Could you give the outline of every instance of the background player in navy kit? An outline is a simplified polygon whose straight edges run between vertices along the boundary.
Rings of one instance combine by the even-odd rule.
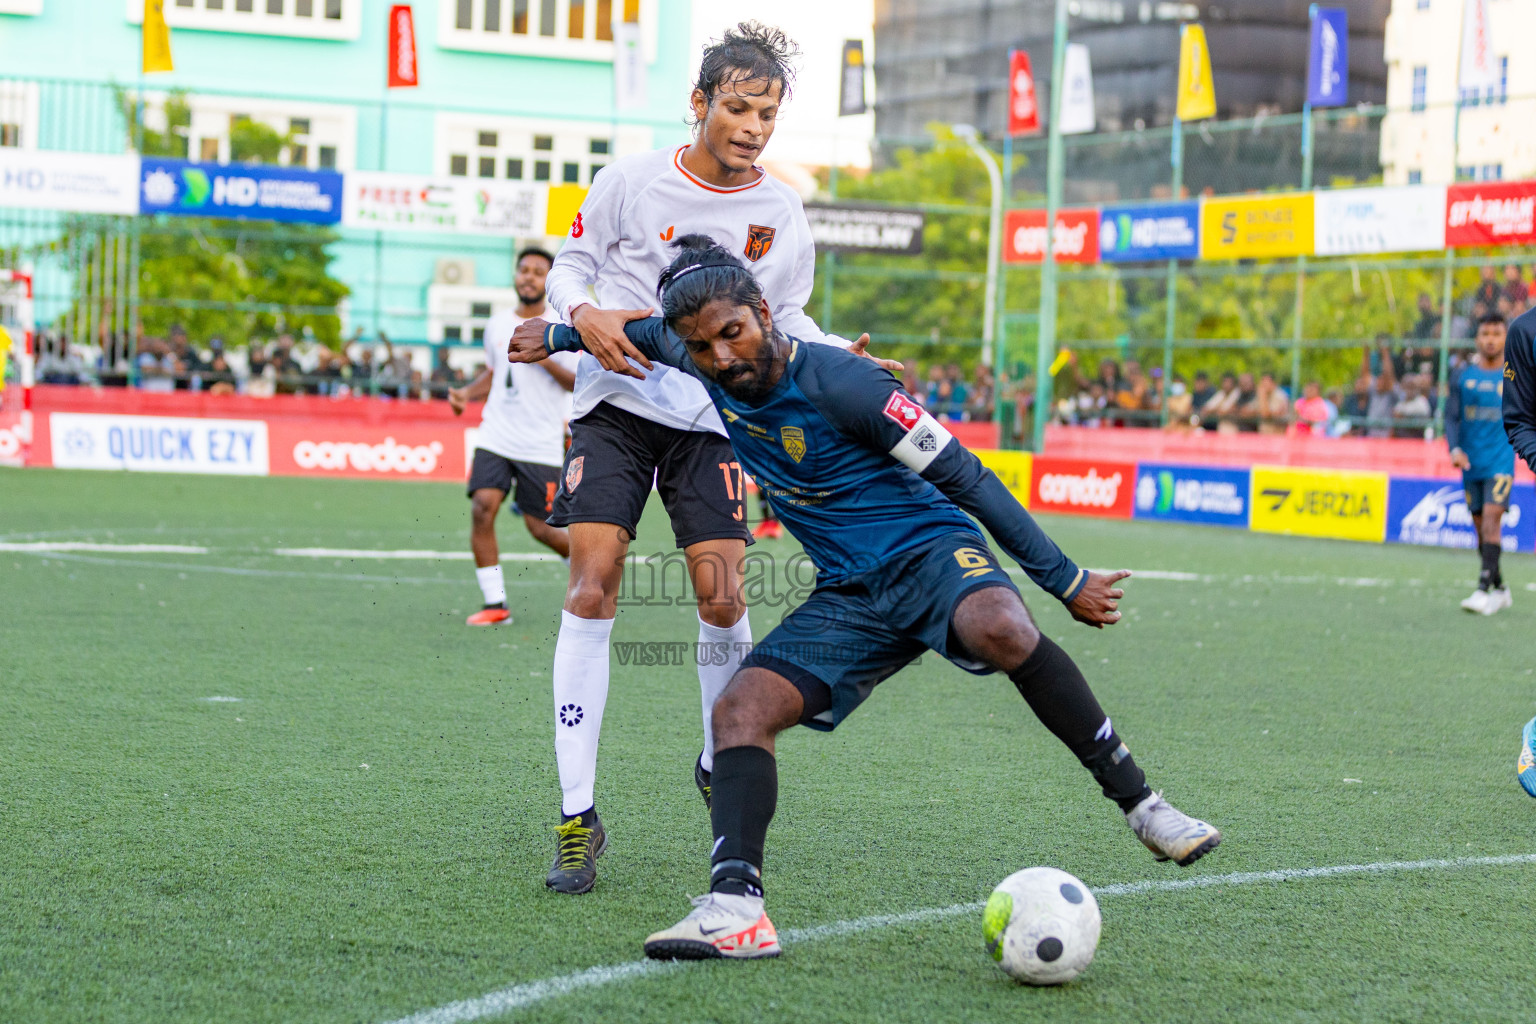
[[[496,532],[496,515],[509,492],[531,536],[563,558],[570,554],[566,530],[546,523],[560,479],[565,422],[569,419],[575,360],[549,361],[536,368],[510,365],[506,358],[506,344],[517,324],[545,312],[545,281],[554,257],[543,249],[531,247],[521,251],[515,263],[514,287],[520,302],[515,311],[501,311],[487,323],[485,338],[486,366],[470,384],[449,391],[448,400],[455,414],[461,415],[468,402],[485,400],[467,491],[472,503],[471,548],[485,605],[465,620],[469,626],[487,626],[510,621]]]
[[[1503,403],[1504,425],[1508,439],[1517,454],[1536,470],[1536,307],[1518,316],[1509,326],[1506,340]],[[1528,794],[1536,798],[1536,718],[1532,718],[1524,727],[1520,752],[1517,759],[1517,777]]]
[[[1500,567],[1502,518],[1507,510],[1513,481],[1515,454],[1503,427],[1504,352],[1506,341],[1506,323],[1502,315],[1486,315],[1478,322],[1475,356],[1451,382],[1444,411],[1446,439],[1453,465],[1462,470],[1467,505],[1478,528],[1481,568],[1477,590],[1460,604],[1466,611],[1490,615],[1511,605],[1510,591],[1504,585]]]
[[[778,794],[774,736],[797,723],[830,731],[885,679],[928,648],[973,672],[1005,671],[1039,718],[1080,759],[1157,858],[1189,865],[1221,841],[1214,827],[1185,815],[1153,792],[1069,655],[1040,632],[971,517],[981,521],[1038,586],[1063,602],[1077,620],[1098,627],[1119,621],[1117,583],[1130,573],[1096,574],[1079,568],[1046,536],[996,477],[915,402],[885,369],[831,346],[804,345],[777,332],[758,283],[731,253],[699,235],[678,240],[682,251],[661,278],[663,318],[631,321],[625,332],[645,355],[701,379],[727,426],[737,458],[772,498],[782,520],[818,568],[817,589],[749,654],[713,709],[717,748],[713,778],[711,891],[684,920],[646,940],[648,956],[761,958],[780,952],[774,928],[762,909],[762,854]],[[515,332],[509,358],[531,360],[582,344],[573,328],[528,321]]]

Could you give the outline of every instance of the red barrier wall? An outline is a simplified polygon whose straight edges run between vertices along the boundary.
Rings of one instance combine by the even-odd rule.
[[[1262,465],[1377,471],[1404,477],[1460,478],[1460,473],[1451,465],[1444,440],[1345,438],[1251,434],[1183,433],[1141,428],[1106,429],[1053,425],[1046,428],[1044,454],[1056,458],[1244,467]],[[1517,459],[1517,479],[1533,480],[1530,470]]]

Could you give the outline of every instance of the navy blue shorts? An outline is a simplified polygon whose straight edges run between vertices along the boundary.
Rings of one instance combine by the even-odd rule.
[[[950,629],[953,612],[963,598],[976,590],[996,586],[1018,590],[979,534],[955,531],[920,549],[905,553],[878,569],[841,584],[819,587],[753,648],[741,667],[761,667],[783,676],[799,689],[806,702],[801,724],[830,731],[870,695],[874,687],[930,648],[965,670],[984,675],[992,669],[969,658]]]
[[[1512,474],[1499,474],[1483,477],[1473,477],[1469,471],[1463,471],[1463,485],[1469,511],[1475,516],[1483,510],[1485,504],[1493,504],[1508,507],[1513,478]]]

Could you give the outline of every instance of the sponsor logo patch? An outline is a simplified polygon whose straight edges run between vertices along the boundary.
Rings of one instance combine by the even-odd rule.
[[[582,480],[584,464],[584,456],[578,456],[571,460],[566,470],[565,477],[565,486],[568,493],[574,493]]]
[[[897,391],[892,393],[883,410],[884,415],[893,420],[905,430],[909,431],[916,426],[923,414],[922,409],[913,401]]]

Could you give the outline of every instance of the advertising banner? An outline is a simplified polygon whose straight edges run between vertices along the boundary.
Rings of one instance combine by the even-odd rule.
[[[343,176],[335,172],[245,164],[203,164],[177,159],[143,158],[140,174],[140,212],[335,225],[342,217]]]
[[[463,481],[467,476],[463,426],[398,423],[384,426],[338,422],[326,419],[287,419],[270,421],[272,475],[318,476]]]
[[[1448,187],[1445,245],[1451,247],[1494,245],[1522,245],[1536,243],[1536,181],[1515,182],[1483,182],[1452,185]]]
[[[1100,214],[1099,246],[1101,259],[1106,262],[1129,262],[1174,259],[1195,259],[1199,257],[1200,205],[1195,201],[1105,207]]]
[[[1314,246],[1313,227],[1314,223],[1313,192],[1267,196],[1202,200],[1201,223],[1201,257],[1208,260],[1268,257],[1287,257],[1313,253]]]
[[[1453,480],[1393,477],[1389,485],[1387,542],[1471,549],[1478,547],[1478,535],[1460,483]],[[1523,483],[1512,486],[1508,510],[1503,519],[1501,543],[1505,551],[1531,551],[1536,545],[1536,485]]]
[[[389,14],[388,41],[388,67],[386,84],[388,88],[415,87],[419,86],[416,43],[411,5],[392,5]]]
[[[127,470],[199,474],[265,476],[269,473],[267,423],[259,421],[55,412],[49,414],[52,465],[58,468]]]
[[[1035,86],[1029,55],[1025,50],[1011,50],[1010,55],[1008,131],[1010,135],[1034,134],[1040,131],[1041,126]]]
[[[1029,508],[1034,511],[1117,518],[1131,518],[1136,476],[1136,464],[1090,460],[1073,460],[1038,457],[1032,460]]]
[[[920,209],[865,208],[807,203],[804,208],[817,250],[853,253],[885,253],[916,255],[922,253],[924,214]]]
[[[1053,242],[1053,253],[1057,263],[1096,263],[1099,259],[1099,213],[1097,208],[1058,209]],[[1004,226],[1003,261],[1011,263],[1038,263],[1043,261],[1046,237],[1046,215],[1044,209],[1015,209],[1007,212]]]
[[[1080,134],[1093,132],[1096,125],[1094,91],[1092,81],[1090,53],[1087,44],[1069,43],[1066,48],[1064,74],[1062,89],[1062,100],[1059,111],[1062,134]]]
[[[843,42],[840,78],[839,116],[851,116],[865,113],[867,109],[865,86],[866,80],[863,41],[859,39],[850,39]]]
[[[1422,185],[1331,190],[1314,193],[1315,251],[1316,255],[1344,255],[1443,250],[1446,245],[1446,212],[1447,190],[1445,186]]]
[[[1137,466],[1134,517],[1243,528],[1249,525],[1250,472],[1246,469],[1141,463]]]
[[[1383,543],[1386,534],[1388,478],[1385,473],[1255,466],[1252,471],[1251,496],[1251,530],[1261,532]]]
[[[488,180],[445,178],[377,172],[354,172],[346,174],[341,223],[344,227],[386,231],[433,232],[520,237],[545,234],[546,205],[549,187]]]
[[[1311,8],[1312,15],[1310,37],[1308,81],[1308,103],[1315,107],[1336,107],[1347,103],[1348,84],[1348,42],[1347,9],[1340,7],[1319,7],[1314,4]]]
[[[1025,508],[1029,508],[1032,479],[1032,453],[991,449],[972,449],[982,463],[994,472],[1013,495]]]
[[[139,212],[138,187],[139,157],[129,155],[110,155],[31,150],[0,148],[0,207],[42,209],[72,212],[133,215]]]

